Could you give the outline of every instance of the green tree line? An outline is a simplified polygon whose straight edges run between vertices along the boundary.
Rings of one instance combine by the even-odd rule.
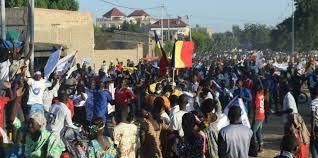
[[[79,4],[77,0],[35,0],[35,7],[38,8],[54,9],[65,10],[77,11],[79,8]],[[6,8],[19,7],[23,7],[27,6],[28,0],[5,0],[5,2]]]

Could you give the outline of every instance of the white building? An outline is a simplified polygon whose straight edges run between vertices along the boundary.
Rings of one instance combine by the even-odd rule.
[[[150,31],[156,31],[159,37],[161,37],[161,29],[162,31],[161,21],[163,21],[163,40],[165,41],[171,39],[169,40],[181,39],[187,36],[189,36],[190,30],[190,26],[186,23],[179,17],[178,18],[172,19],[167,19],[159,20],[150,26]],[[170,38],[169,36],[170,33]]]
[[[104,29],[115,28],[120,29],[124,21],[126,21],[126,15],[116,8],[114,8],[104,14],[102,18],[98,18],[96,19],[96,23],[97,27],[106,28]]]
[[[136,10],[134,11],[130,14],[128,16],[128,20],[136,24],[140,24],[142,26],[150,25],[156,22],[156,20],[143,10]]]

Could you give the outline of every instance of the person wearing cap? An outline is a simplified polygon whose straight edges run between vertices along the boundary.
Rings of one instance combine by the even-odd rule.
[[[45,79],[42,79],[42,75],[40,71],[36,71],[38,72],[35,72],[34,78],[26,78],[27,83],[29,86],[29,96],[28,100],[27,105],[29,105],[30,111],[29,109],[29,114],[33,113],[31,112],[36,112],[36,111],[44,113],[43,100],[43,96],[45,89],[52,86],[52,83],[49,81]]]

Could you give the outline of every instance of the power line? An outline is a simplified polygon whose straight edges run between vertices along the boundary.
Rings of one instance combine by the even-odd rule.
[[[104,0],[99,0],[105,3],[110,4],[117,7],[122,8],[134,10],[142,10],[140,9],[145,10],[150,10],[155,9],[162,8],[162,6],[158,6],[146,8],[135,8],[122,5],[111,2]]]

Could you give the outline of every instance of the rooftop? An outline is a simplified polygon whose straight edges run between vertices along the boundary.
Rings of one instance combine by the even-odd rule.
[[[114,8],[112,9],[103,15],[103,17],[106,17],[107,18],[115,16],[120,17],[125,17],[126,15],[116,8]]]
[[[143,10],[136,10],[134,11],[130,14],[129,13],[128,17],[137,16],[151,16]]]
[[[184,27],[188,26],[188,24],[184,22],[184,21],[179,18],[174,18],[176,19],[163,19],[163,27],[166,28],[170,27],[173,28]],[[161,28],[161,20],[158,20],[158,21],[151,25],[150,27],[153,28]],[[169,26],[168,24],[169,22]]]

